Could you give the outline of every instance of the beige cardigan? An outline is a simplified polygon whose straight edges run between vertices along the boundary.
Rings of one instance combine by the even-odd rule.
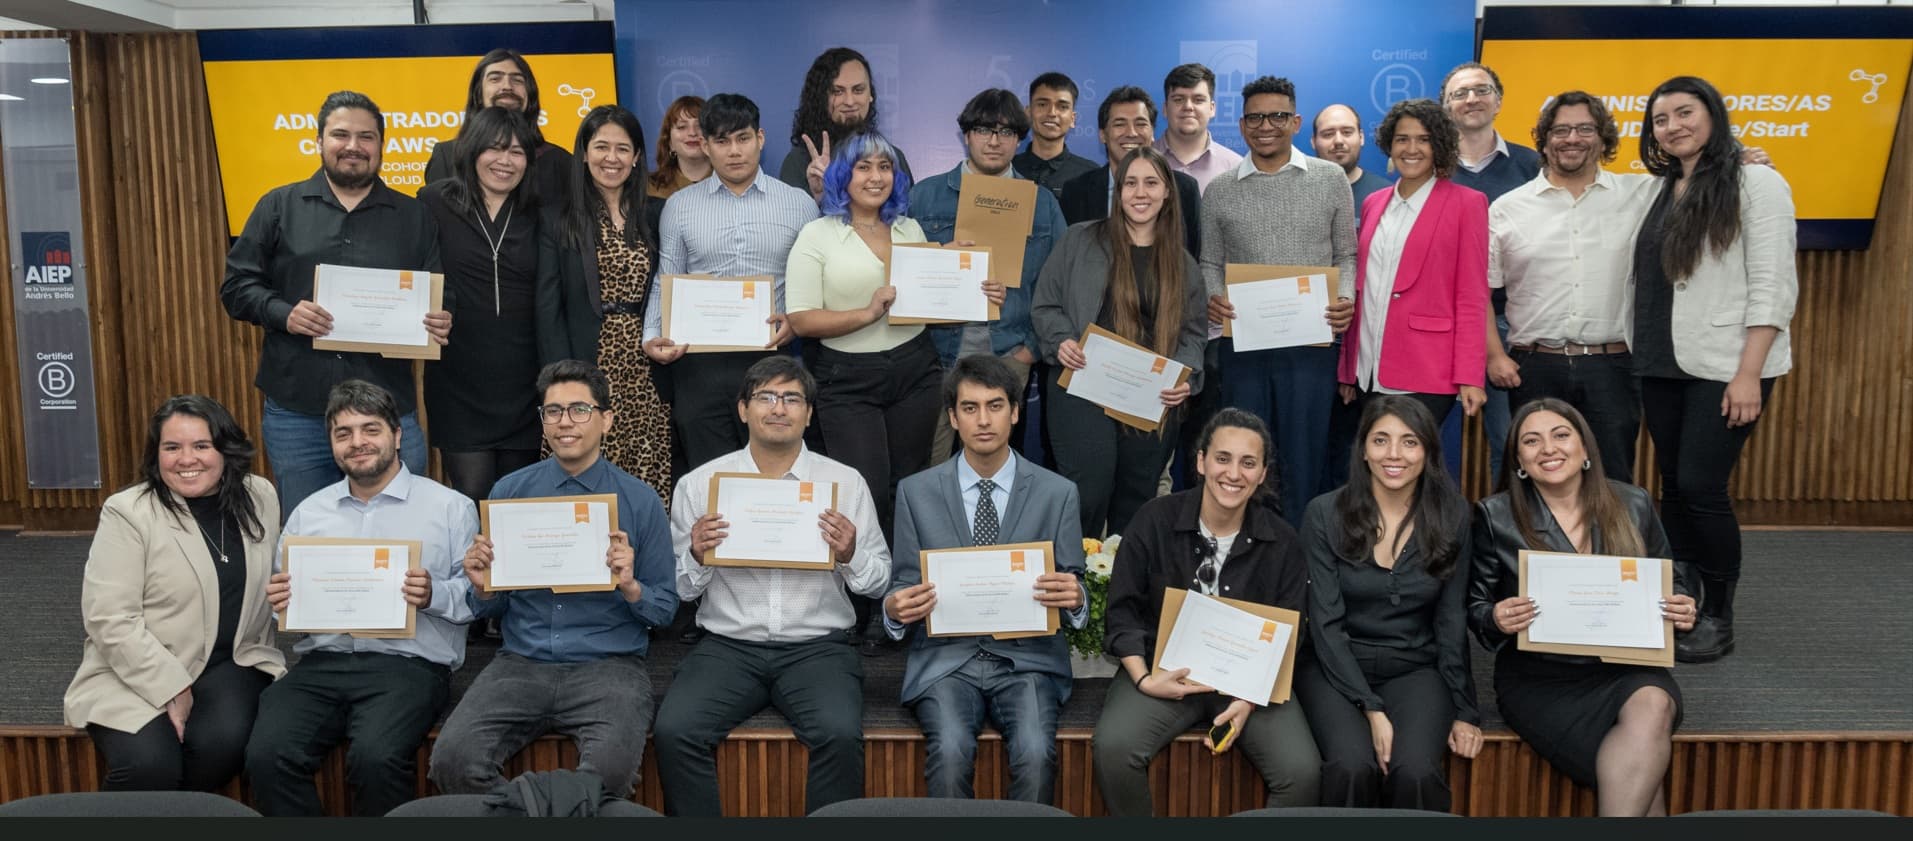
[[[218,584],[212,556],[192,516],[166,510],[142,482],[112,495],[104,506],[85,569],[81,605],[86,634],[82,663],[64,697],[65,722],[70,726],[97,724],[125,732],[137,732],[163,711],[165,703],[194,682],[207,664],[218,622]],[[238,666],[258,668],[276,679],[285,673],[284,655],[273,645],[273,615],[267,606],[264,593],[280,531],[278,503],[271,483],[251,474],[245,479],[265,531],[259,540],[247,540],[243,551],[249,599],[242,605],[231,657]]]

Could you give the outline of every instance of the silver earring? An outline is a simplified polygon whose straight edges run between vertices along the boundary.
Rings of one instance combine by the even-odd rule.
[[[1584,472],[1591,469],[1591,459],[1584,459],[1584,463],[1582,469]]]
[[[1529,478],[1529,474],[1523,469],[1518,468],[1515,472],[1518,478],[1525,480]]]

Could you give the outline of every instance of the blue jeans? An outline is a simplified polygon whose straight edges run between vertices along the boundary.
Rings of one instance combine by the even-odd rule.
[[[1508,392],[1496,387],[1484,380],[1485,404],[1482,410],[1485,435],[1490,467],[1489,479],[1491,488],[1498,487],[1501,470],[1503,451],[1511,420],[1511,409]],[[1459,481],[1462,463],[1461,450],[1464,413],[1458,401],[1456,405],[1446,416],[1441,431],[1443,449],[1450,473]],[[1496,316],[1497,330],[1505,349],[1509,327],[1505,317]]]
[[[1222,357],[1222,405],[1242,409],[1262,418],[1269,426],[1275,445],[1274,461],[1279,469],[1279,493],[1283,517],[1298,528],[1308,501],[1329,488],[1324,450],[1330,447],[1330,418],[1334,402],[1339,400],[1337,386],[1337,351],[1332,347],[1300,347],[1235,353],[1231,339],[1224,338]]]
[[[974,798],[974,762],[978,734],[987,719],[1003,736],[1010,774],[1009,799],[1046,803],[1054,802],[1056,757],[1055,741],[1061,699],[1053,675],[1015,671],[1012,661],[980,650],[954,672],[934,682],[914,707],[926,740],[925,778],[929,797]]]
[[[343,479],[344,475],[333,456],[324,418],[291,411],[268,399],[264,403],[262,438],[272,468],[279,501],[281,524],[307,496]],[[401,416],[401,439],[400,458],[413,474],[423,476],[427,469],[427,449],[424,432],[418,425],[415,412]]]

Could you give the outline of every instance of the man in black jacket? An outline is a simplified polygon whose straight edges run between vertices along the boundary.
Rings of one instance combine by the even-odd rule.
[[[1105,146],[1107,165],[1073,178],[1063,186],[1060,205],[1068,224],[1106,218],[1110,212],[1113,179],[1112,167],[1133,150],[1153,143],[1157,108],[1146,90],[1135,86],[1121,86],[1110,92],[1098,108],[1099,137]],[[1183,213],[1185,245],[1191,255],[1200,258],[1200,189],[1194,178],[1179,172],[1174,174]]]

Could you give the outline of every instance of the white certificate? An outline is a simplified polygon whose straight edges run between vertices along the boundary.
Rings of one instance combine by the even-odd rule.
[[[893,247],[889,268],[889,282],[896,290],[896,296],[888,313],[890,320],[906,319],[957,322],[981,322],[990,320],[989,302],[982,289],[982,283],[989,278],[990,255],[988,251],[949,249],[933,247]]]
[[[766,478],[733,474],[714,475],[709,512],[719,514],[728,524],[726,538],[705,556],[708,565],[761,566],[831,569],[834,563],[833,552],[823,536],[819,517],[835,503],[835,483]]]
[[[371,630],[400,631],[407,627],[407,607],[402,590],[405,574],[412,562],[410,546],[401,542],[388,545],[371,544],[333,545],[287,544],[285,568],[290,578],[291,595],[286,608],[285,626],[307,632]]]
[[[1085,368],[1071,372],[1071,381],[1066,388],[1067,393],[1120,413],[1159,422],[1165,411],[1160,392],[1175,387],[1186,367],[1180,363],[1116,340],[1106,333],[1091,328],[1082,346],[1087,363]]]
[[[1246,351],[1330,343],[1334,336],[1324,314],[1329,304],[1330,284],[1326,273],[1226,284],[1226,295],[1236,312],[1231,328],[1235,350]]]
[[[570,587],[592,587],[609,590],[610,575],[607,563],[611,532],[615,529],[612,506],[604,501],[539,500],[491,500],[486,502],[486,528],[493,545],[493,559],[490,570],[490,589]]]
[[[1036,579],[1046,571],[1041,550],[980,548],[973,550],[932,552],[923,555],[924,580],[935,584],[936,601],[928,618],[930,632],[935,636],[1050,632],[1051,610],[1035,600]]]
[[[317,267],[314,286],[314,302],[332,316],[333,328],[322,340],[332,342],[424,348],[431,343],[422,319],[430,309],[431,280],[428,273],[422,272],[323,265]]]
[[[664,281],[664,335],[675,343],[689,345],[692,351],[717,349],[734,350],[764,349],[773,337],[773,327],[767,322],[775,312],[773,281],[769,277],[720,279],[667,276]]]
[[[1293,626],[1268,619],[1192,591],[1185,597],[1156,668],[1165,671],[1189,668],[1188,681],[1214,688],[1221,693],[1265,707],[1272,696]]]
[[[1547,553],[1528,553],[1526,589],[1541,610],[1527,631],[1528,640],[1537,643],[1660,649],[1665,645],[1665,629],[1660,604],[1663,559],[1631,558]]]

